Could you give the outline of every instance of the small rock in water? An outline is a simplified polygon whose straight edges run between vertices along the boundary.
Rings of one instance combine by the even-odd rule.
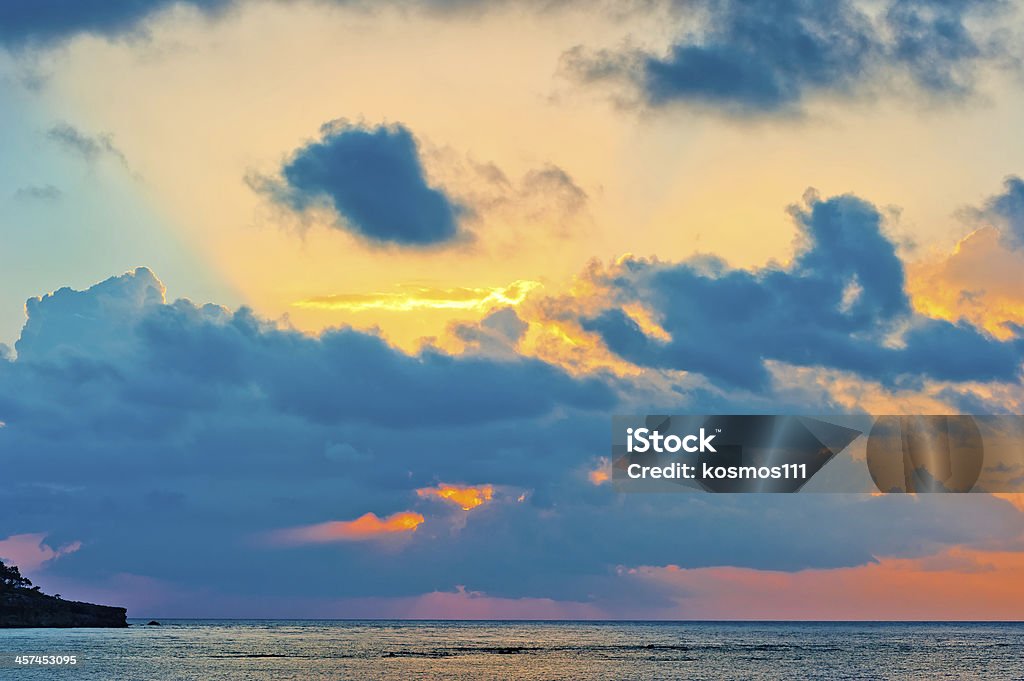
[[[152,620],[147,623],[147,626],[161,626],[160,622],[159,622],[155,620]]]

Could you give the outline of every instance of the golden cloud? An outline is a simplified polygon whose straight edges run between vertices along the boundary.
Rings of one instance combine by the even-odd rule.
[[[418,497],[427,499],[433,498],[455,504],[465,511],[478,507],[491,500],[494,492],[493,486],[488,484],[479,486],[458,485],[442,483],[434,487],[421,488],[416,490]]]
[[[1021,274],[1024,270],[1024,252],[1005,249],[999,231],[991,227],[983,227],[970,234],[959,242],[951,254],[937,260],[915,263],[907,267],[907,287],[915,309],[925,315],[955,322],[963,320],[987,331],[1000,340],[1005,340],[1015,335],[1009,324],[1024,325],[1024,279]]]
[[[520,304],[530,292],[541,286],[537,281],[518,280],[504,287],[471,287],[435,288],[410,284],[400,284],[395,292],[384,292],[341,294],[312,297],[298,301],[292,304],[300,308],[356,312],[369,310],[402,312],[425,310],[445,310],[482,311],[501,306],[514,306]]]

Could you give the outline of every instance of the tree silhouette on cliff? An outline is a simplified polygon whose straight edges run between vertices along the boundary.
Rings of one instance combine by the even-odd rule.
[[[22,576],[18,567],[13,565],[8,566],[0,559],[0,589],[32,588],[32,582],[26,577]]]

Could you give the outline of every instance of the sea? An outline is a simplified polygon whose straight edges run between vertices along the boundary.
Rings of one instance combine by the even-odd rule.
[[[532,681],[570,679],[618,680],[705,679],[841,679],[1024,679],[1024,623],[799,623],[767,622],[589,622],[164,620],[160,626],[146,626],[146,620],[133,620],[127,629],[34,629],[0,630],[0,680],[26,681],[37,679],[99,680],[302,681],[378,679],[382,681],[504,679]],[[75,657],[76,665],[16,664],[15,657]]]

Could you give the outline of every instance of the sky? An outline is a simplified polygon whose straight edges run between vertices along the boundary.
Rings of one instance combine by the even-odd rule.
[[[1013,495],[798,495],[617,494],[609,480],[609,424],[613,413],[1024,414],[1024,137],[1014,133],[1024,110],[1024,6],[1001,0],[643,0],[585,3],[574,0],[241,0],[0,2],[0,553],[51,594],[122,605],[139,617],[340,617],[630,619],[1009,619],[1024,606],[1024,498]]]

